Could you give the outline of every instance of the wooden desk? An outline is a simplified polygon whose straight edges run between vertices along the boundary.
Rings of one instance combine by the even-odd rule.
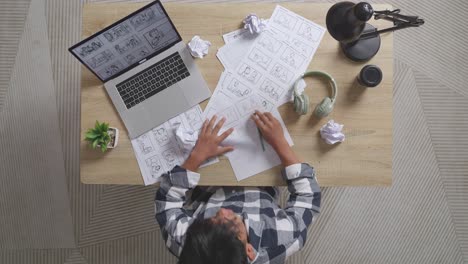
[[[315,167],[321,186],[390,186],[392,181],[392,107],[393,73],[393,38],[391,33],[382,36],[382,44],[379,52],[369,63],[356,63],[346,59],[339,49],[338,43],[327,32],[308,69],[323,70],[328,72],[338,81],[339,93],[335,109],[329,118],[318,120],[310,115],[299,117],[292,111],[291,103],[284,105],[279,109],[294,141],[294,149],[298,155]],[[80,165],[82,182],[88,184],[144,184],[125,128],[106,93],[101,82],[83,66],[82,75],[81,104],[81,136]],[[174,4],[166,3],[165,7],[185,42],[189,41],[194,35],[199,35],[212,43],[209,55],[203,59],[197,59],[196,62],[209,86],[213,91],[223,69],[216,57],[217,49],[224,45],[221,35],[241,27],[241,20],[249,13],[254,12],[264,18],[270,17],[276,5],[271,3],[227,4]],[[239,182],[236,180],[229,162],[225,157],[221,157],[221,162],[200,170],[202,175],[200,185],[232,185],[257,186],[280,185],[285,184],[279,176],[280,166]],[[83,12],[83,38],[90,35],[144,5],[144,3],[107,3],[105,4],[85,4]],[[103,154],[89,149],[83,140],[85,131],[94,125],[95,120],[105,121],[121,130],[118,148]],[[355,77],[365,64],[375,64],[382,68],[384,75],[383,81],[378,88],[364,90],[354,85]],[[325,27],[325,16],[331,4],[280,3],[285,7]],[[334,146],[327,145],[320,139],[319,128],[330,119],[344,124],[345,142]],[[308,79],[307,83],[314,86],[307,89],[312,104],[316,104],[330,92],[322,82]],[[390,23],[378,20],[370,22],[380,28],[387,27]],[[391,7],[388,5],[375,5],[375,9],[380,10]],[[204,101],[202,108],[207,105]]]

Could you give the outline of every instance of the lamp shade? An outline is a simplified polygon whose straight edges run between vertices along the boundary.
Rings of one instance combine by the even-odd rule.
[[[339,2],[331,7],[327,13],[326,20],[327,29],[333,38],[342,43],[350,43],[358,40],[364,29],[367,21],[373,16],[373,8],[369,3],[363,2],[356,4],[352,2]]]
[[[377,53],[380,47],[380,37],[378,34],[374,36],[362,38],[361,35],[371,32],[376,32],[376,28],[366,22],[372,18],[374,11],[371,5],[365,2],[356,3],[345,1],[347,2],[340,2],[332,6],[329,10],[326,17],[326,23],[328,31],[334,39],[338,41],[343,52],[351,60],[360,62],[369,60]]]

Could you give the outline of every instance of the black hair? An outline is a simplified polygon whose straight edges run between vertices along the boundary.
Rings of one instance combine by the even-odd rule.
[[[230,223],[214,223],[211,219],[196,219],[190,226],[187,231],[185,243],[180,256],[178,264],[247,264],[247,256],[245,246],[238,238],[235,230]]]

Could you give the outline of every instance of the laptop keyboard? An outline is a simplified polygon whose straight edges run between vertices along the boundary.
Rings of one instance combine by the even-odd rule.
[[[189,76],[190,74],[178,52],[177,52],[164,59],[129,79],[116,85],[118,91],[128,109],[138,104],[176,83]]]

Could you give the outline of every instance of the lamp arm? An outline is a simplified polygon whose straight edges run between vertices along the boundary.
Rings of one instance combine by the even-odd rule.
[[[379,34],[387,32],[394,31],[410,27],[418,27],[424,24],[424,20],[419,18],[416,16],[407,16],[399,14],[400,10],[401,9],[378,11],[374,12],[374,20],[382,19],[387,20],[393,22],[394,26],[392,27],[362,34],[359,39],[365,39],[374,37]]]

